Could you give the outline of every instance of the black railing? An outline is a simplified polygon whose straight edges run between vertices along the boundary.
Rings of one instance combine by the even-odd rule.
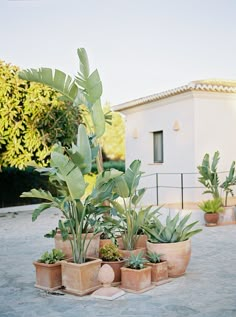
[[[160,201],[160,188],[173,189],[178,189],[180,192],[180,198],[181,208],[184,209],[184,205],[185,191],[187,189],[202,189],[202,193],[205,189],[205,187],[201,186],[186,186],[185,184],[185,180],[187,175],[196,175],[195,183],[200,175],[196,172],[192,173],[155,173],[144,175],[143,174],[142,178],[151,177],[155,177],[155,186],[146,187],[147,190],[151,189],[155,189],[156,191],[156,204],[159,205]],[[165,175],[174,175],[178,177],[177,183],[178,184],[174,186],[170,184],[161,185],[160,176],[164,176]],[[228,171],[224,171],[222,172],[218,172],[218,174],[224,174],[228,173]]]

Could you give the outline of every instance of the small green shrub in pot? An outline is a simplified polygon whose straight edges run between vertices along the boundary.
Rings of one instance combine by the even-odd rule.
[[[123,258],[122,257],[120,253],[119,250],[115,245],[111,243],[112,244],[108,244],[101,248],[100,249],[100,254],[103,261],[119,261]]]
[[[56,249],[52,249],[52,251],[50,252],[47,251],[44,253],[42,255],[37,261],[40,263],[51,264],[53,264],[60,261],[65,259],[65,257],[64,253],[60,250]]]
[[[221,198],[215,198],[217,199],[209,200],[205,201],[199,204],[200,209],[206,213],[219,213],[224,211],[222,200]]]

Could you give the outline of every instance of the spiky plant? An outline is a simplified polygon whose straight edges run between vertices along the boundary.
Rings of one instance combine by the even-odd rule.
[[[136,255],[132,254],[131,255],[128,260],[127,265],[127,267],[132,269],[139,270],[144,268],[144,264],[148,261],[142,256],[144,256],[143,252],[141,252]]]
[[[143,228],[147,234],[149,238],[149,240],[153,243],[170,243],[179,242],[187,240],[194,235],[202,231],[202,229],[198,229],[191,231],[191,229],[199,222],[197,221],[192,223],[188,225],[186,224],[189,219],[191,215],[192,214],[186,215],[181,221],[180,218],[180,213],[177,213],[175,217],[173,219],[168,215],[166,219],[166,225],[164,225],[160,222],[158,218],[155,219],[155,223],[153,223],[151,228],[144,226]]]
[[[161,261],[161,256],[164,255],[159,253],[148,251],[147,254],[147,258],[149,262],[154,263],[160,263]]]

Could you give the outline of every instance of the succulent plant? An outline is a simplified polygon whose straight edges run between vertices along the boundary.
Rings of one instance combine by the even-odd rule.
[[[147,258],[149,262],[154,263],[160,263],[161,261],[161,256],[164,255],[159,253],[148,251],[147,254]]]
[[[45,251],[47,252],[43,253],[41,257],[38,261],[38,262],[48,264],[53,264],[64,259],[65,257],[65,255],[61,250],[57,249],[52,249],[52,251],[51,252]]]
[[[168,215],[166,219],[166,223],[165,227],[159,220],[160,219],[155,219],[155,223],[153,223],[151,228],[149,227],[144,226],[143,228],[147,234],[149,238],[149,240],[153,243],[170,243],[179,242],[187,240],[192,236],[202,231],[202,229],[198,229],[191,231],[191,229],[199,222],[197,221],[192,223],[188,225],[186,225],[186,224],[189,219],[191,215],[192,214],[186,215],[181,221],[180,218],[180,213],[177,213],[175,217],[173,219]]]
[[[111,244],[107,244],[101,248],[100,247],[100,252],[102,260],[105,261],[117,261],[121,260],[122,257],[119,251],[119,250],[114,244],[110,243]]]
[[[131,255],[128,260],[127,265],[127,267],[132,269],[139,270],[144,268],[144,264],[148,261],[142,256],[144,255],[143,252],[141,252],[136,255],[132,254]]]

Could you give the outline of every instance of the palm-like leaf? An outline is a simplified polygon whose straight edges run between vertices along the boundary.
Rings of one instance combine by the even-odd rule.
[[[40,68],[38,69],[30,69],[24,70],[19,72],[19,77],[24,80],[31,81],[39,83],[44,84],[54,89],[60,93],[64,96],[70,101],[73,102],[78,94],[79,89],[75,81],[72,77],[57,69],[55,71],[49,68]]]

